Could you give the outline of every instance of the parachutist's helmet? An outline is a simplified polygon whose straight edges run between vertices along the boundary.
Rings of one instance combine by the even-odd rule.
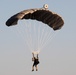
[[[48,4],[44,4],[43,7],[43,8],[48,9]]]

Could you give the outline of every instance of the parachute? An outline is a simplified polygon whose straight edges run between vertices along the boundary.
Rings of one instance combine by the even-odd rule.
[[[22,19],[20,20],[24,19],[28,19],[40,21],[46,24],[52,28],[54,29],[52,30],[57,30],[61,29],[64,23],[63,18],[62,20],[62,16],[61,18],[58,14],[54,13],[46,8],[48,8],[48,7],[47,3],[46,5],[43,6],[45,7],[38,9],[39,8],[34,9],[30,9],[22,11],[14,15],[10,18],[7,20],[6,25],[9,26],[16,25],[18,21],[18,20]]]
[[[37,8],[24,10],[16,14],[11,17],[6,21],[6,25],[9,27],[10,26],[17,25],[17,24],[19,20],[23,20],[24,19],[28,21],[28,19],[31,24],[31,21],[35,21],[35,24],[32,24],[30,28],[29,25],[26,21],[25,23],[27,27],[25,30],[27,32],[24,32],[25,37],[24,40],[26,37],[26,41],[30,49],[32,49],[32,50],[32,52],[35,52],[35,54],[40,52],[41,49],[49,42],[50,42],[52,35],[51,37],[51,33],[50,30],[54,31],[58,30],[62,28],[64,24],[64,19],[63,21],[62,17],[57,14],[52,12],[53,11],[48,10],[48,5],[46,4],[42,7],[44,8]],[[49,29],[45,29],[48,27],[49,27]],[[33,51],[33,50],[37,50],[35,51]],[[41,27],[42,25],[42,29]],[[25,28],[24,26],[23,28]],[[41,24],[38,24],[39,23]],[[43,27],[44,26],[46,27]],[[19,31],[20,33],[20,30]]]

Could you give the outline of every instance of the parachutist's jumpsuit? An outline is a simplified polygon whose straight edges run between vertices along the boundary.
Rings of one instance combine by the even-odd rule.
[[[32,61],[34,61],[32,68],[32,71],[34,71],[34,65],[36,67],[36,71],[38,71],[38,66],[37,66],[39,63],[38,55],[37,53],[37,58],[33,56],[35,55],[32,53],[33,55]]]

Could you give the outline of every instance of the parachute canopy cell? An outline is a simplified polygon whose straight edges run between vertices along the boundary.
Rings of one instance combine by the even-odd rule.
[[[47,9],[43,8],[37,9],[38,8],[34,9],[28,9],[20,12],[16,14],[11,17],[6,21],[6,25],[9,26],[16,25],[18,21],[18,20],[27,19],[35,20],[40,21],[46,24],[52,28],[54,29],[52,30],[57,30],[61,29],[64,24],[64,22],[62,18],[62,16],[61,18],[58,14],[54,13],[51,11]]]

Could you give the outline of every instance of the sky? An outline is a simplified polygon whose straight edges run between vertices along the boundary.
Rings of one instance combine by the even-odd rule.
[[[76,32],[75,34],[76,30],[76,0],[0,0],[0,75],[76,75]],[[33,62],[32,61],[32,56],[31,51],[30,49],[32,44],[30,45],[28,38],[28,37],[26,38],[26,35],[28,36],[29,33],[27,34],[27,30],[25,29],[27,24],[31,25],[29,24],[31,23],[26,23],[25,19],[24,21],[19,21],[18,25],[17,26],[7,27],[5,24],[5,23],[9,17],[10,18],[13,15],[23,10],[29,9],[32,8],[43,8],[41,7],[45,4],[48,4],[49,8],[48,9],[52,11],[57,13],[57,14],[61,15],[64,20],[64,25],[56,34],[52,40],[51,42],[49,39],[48,45],[44,46],[44,48],[40,51],[39,56],[40,64],[38,65],[38,69],[37,73],[36,71],[33,72],[31,71]],[[36,36],[36,34],[34,37],[34,31],[31,32],[32,35],[31,35],[33,39],[34,40]],[[50,31],[48,27],[46,32],[48,32]],[[37,23],[33,23],[37,25],[34,27],[38,26]],[[33,40],[33,45],[34,43],[35,45],[34,41]],[[26,24],[25,26],[23,25]],[[44,41],[45,42],[47,39]]]

